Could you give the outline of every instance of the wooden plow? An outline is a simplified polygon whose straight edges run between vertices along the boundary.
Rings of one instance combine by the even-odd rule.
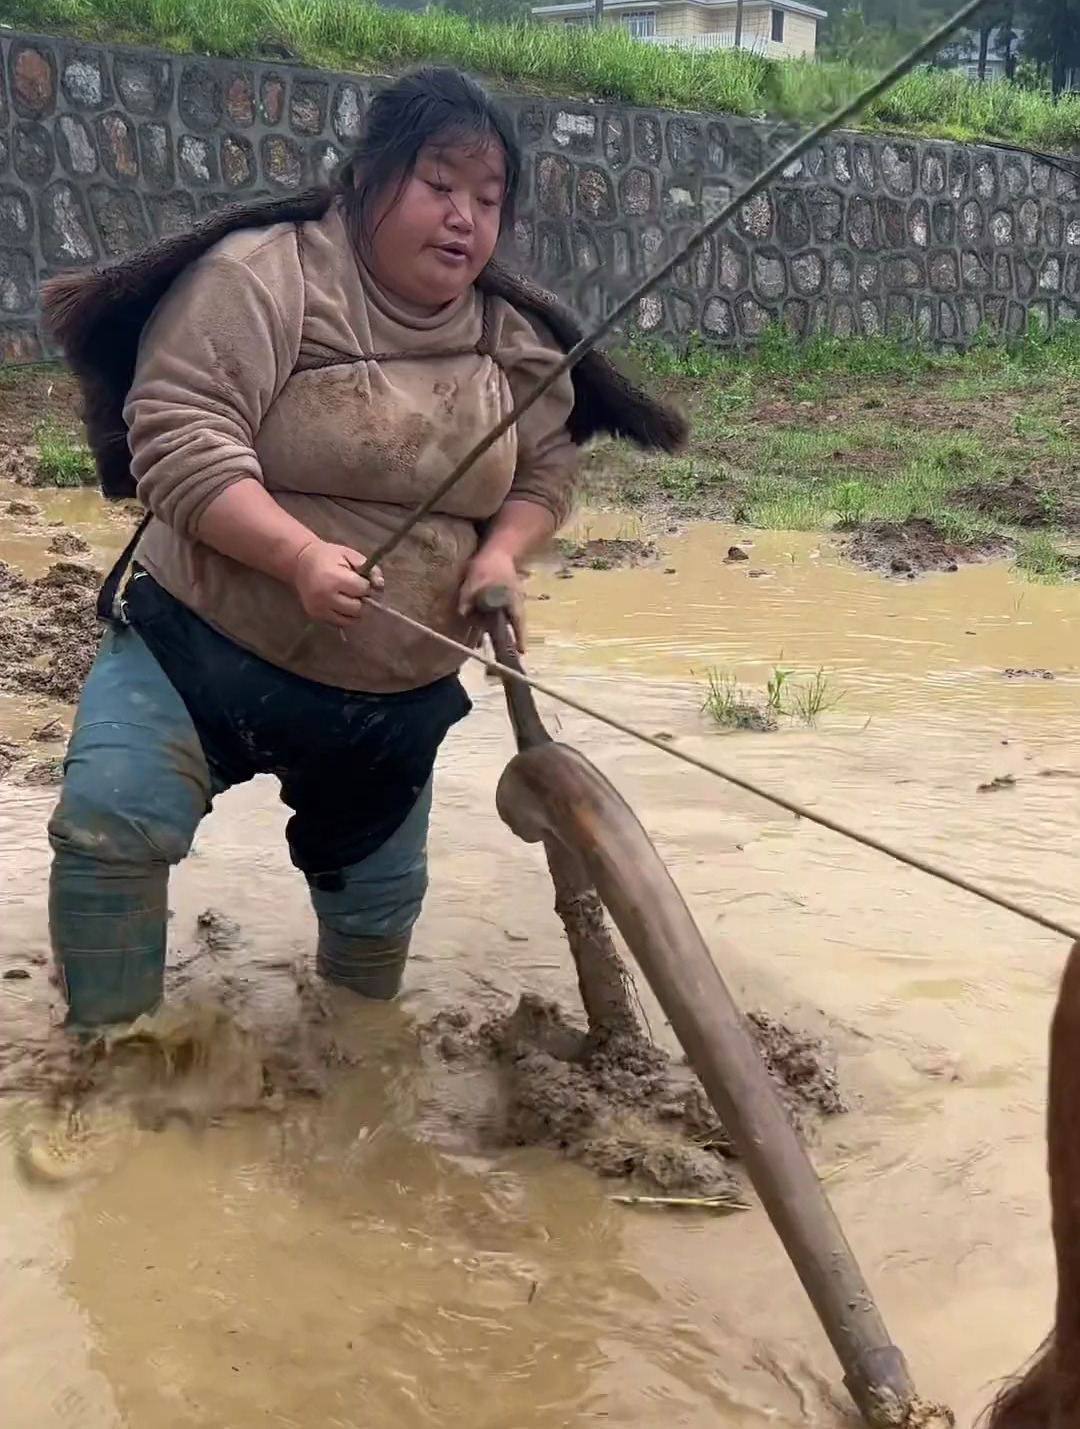
[[[544,845],[555,890],[555,902],[566,929],[590,1026],[637,1025],[622,978],[611,973],[622,966],[602,916],[606,908],[649,983],[691,1065],[745,1165],[749,1178],[782,1242],[843,1369],[844,1383],[865,1422],[874,1427],[954,1423],[951,1411],[919,1399],[902,1352],[894,1345],[809,1157],[779,1097],[753,1039],[685,903],[639,820],[612,784],[579,752],[551,739],[525,683],[501,677],[518,749],[498,781],[497,806],[501,818],[520,839]],[[499,663],[523,674],[507,621],[508,592],[493,588],[478,600]]]

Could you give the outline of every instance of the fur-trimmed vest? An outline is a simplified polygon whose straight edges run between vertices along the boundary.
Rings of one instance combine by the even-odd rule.
[[[238,230],[320,220],[335,197],[331,189],[319,188],[287,199],[236,205],[218,210],[189,233],[164,239],[113,266],[51,278],[41,286],[45,322],[80,385],[87,436],[104,495],[113,499],[134,497],[123,409],[133,379],[140,336],[153,311],[175,279],[218,242]],[[568,423],[571,437],[578,445],[601,433],[628,438],[643,447],[675,452],[686,442],[686,419],[632,384],[603,352],[593,349],[572,368],[575,403]],[[582,331],[574,315],[554,296],[492,260],[479,276],[477,286],[483,293],[503,298],[526,316],[541,320],[565,352],[581,339]]]

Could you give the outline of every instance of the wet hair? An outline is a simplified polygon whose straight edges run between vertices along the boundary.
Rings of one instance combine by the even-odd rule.
[[[377,93],[371,102],[362,138],[341,173],[340,190],[353,238],[371,239],[369,224],[375,196],[393,184],[399,197],[414,170],[422,150],[429,146],[460,144],[473,147],[494,141],[503,151],[505,173],[501,217],[503,226],[512,221],[523,161],[510,116],[478,83],[454,68],[430,66],[416,69]]]

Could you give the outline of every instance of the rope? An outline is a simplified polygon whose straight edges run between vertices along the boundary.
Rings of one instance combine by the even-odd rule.
[[[776,805],[798,818],[802,818],[964,891],[1074,942],[1080,941],[1080,931],[996,892],[832,818],[818,813],[795,801],[765,788],[712,762],[660,740],[559,690],[555,689],[430,628],[374,598],[367,596],[365,603],[487,669],[503,679],[517,682],[650,747]]]
[[[858,113],[934,50],[982,7],[986,0],[971,0],[863,90],[785,150],[709,221],[697,229],[681,249],[633,290],[588,334],[584,335],[534,387],[462,457],[446,477],[366,559],[359,573],[368,579],[374,569],[463,477],[470,467],[500,439],[534,403],[637,306],[639,302],[696,253],[745,204],[782,176],[787,168],[838,127]]]

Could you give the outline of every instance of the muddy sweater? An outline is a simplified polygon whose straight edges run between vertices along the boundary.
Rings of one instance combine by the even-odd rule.
[[[200,517],[214,498],[235,481],[254,477],[287,511],[321,538],[369,553],[561,355],[552,340],[501,299],[489,299],[484,345],[484,301],[474,289],[432,318],[402,312],[357,263],[336,207],[318,222],[241,232],[225,239],[176,281],[146,327],[125,412],[139,497],[154,515],[135,557],[167,590],[231,640],[278,666],[338,688],[381,692],[417,688],[459,667],[455,654],[371,610],[348,633],[310,621],[292,588],[218,553],[198,540]],[[460,641],[474,642],[477,632],[455,612],[459,587],[478,542],[478,523],[494,515],[508,497],[538,503],[562,525],[572,506],[577,451],[565,428],[574,397],[566,375],[499,440],[383,563],[386,602]],[[313,354],[329,364],[304,369]]]

